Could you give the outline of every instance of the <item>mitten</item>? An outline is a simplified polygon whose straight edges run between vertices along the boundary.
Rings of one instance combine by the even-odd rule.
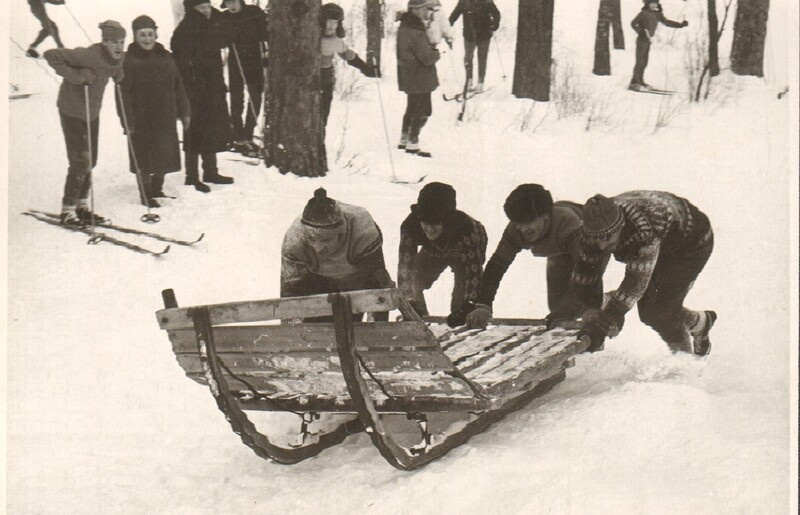
[[[466,316],[466,326],[472,329],[479,328],[485,328],[489,319],[492,317],[492,308],[484,304],[476,304],[474,309]]]
[[[475,307],[475,303],[468,301],[464,301],[461,307],[451,313],[447,318],[447,325],[452,328],[462,326],[466,323],[466,319],[468,315],[472,312]]]

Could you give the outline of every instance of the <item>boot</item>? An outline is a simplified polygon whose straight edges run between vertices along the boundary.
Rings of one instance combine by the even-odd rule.
[[[164,198],[168,196],[163,192],[164,174],[155,174],[150,176],[150,187],[149,196],[152,198]]]
[[[185,186],[186,185],[194,186],[195,189],[203,193],[207,193],[210,192],[210,188],[205,184],[199,180],[197,170],[186,170]]]
[[[431,153],[420,149],[419,140],[419,135],[422,128],[426,123],[429,117],[425,116],[412,118],[410,129],[409,142],[406,147],[406,152],[417,155],[421,157],[432,157]]]
[[[219,174],[217,168],[212,170],[204,170],[203,179],[206,182],[214,184],[231,184],[234,182],[233,178]]]
[[[140,200],[142,205],[153,208],[154,207],[160,207],[160,204],[156,200],[152,198],[152,187],[154,176],[150,175],[142,175],[141,180],[142,182],[140,194]]]
[[[713,311],[705,311],[706,322],[700,331],[696,334],[692,334],[693,344],[693,351],[695,355],[702,356],[706,356],[710,351],[711,344],[709,336],[710,331],[714,324],[717,318],[717,314]]]

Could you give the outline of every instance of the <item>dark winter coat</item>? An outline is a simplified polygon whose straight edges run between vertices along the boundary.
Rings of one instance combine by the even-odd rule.
[[[461,211],[456,211],[454,215],[445,220],[442,234],[434,241],[429,240],[422,229],[419,218],[412,212],[401,225],[401,232],[398,265],[398,286],[405,299],[414,300],[413,282],[415,273],[414,266],[416,255],[420,252],[444,261],[451,267],[458,265],[463,267],[465,271],[464,300],[475,301],[486,255],[487,237],[484,226],[479,222]]]
[[[613,251],[615,259],[626,264],[625,276],[618,289],[614,291],[604,311],[610,311],[613,320],[633,308],[646,291],[657,262],[691,256],[711,241],[712,233],[708,217],[687,200],[670,193],[654,191],[631,191],[611,198],[621,208],[624,220],[619,241]],[[595,247],[584,242],[582,246],[580,260],[576,263],[571,280],[585,296],[589,286],[601,279],[607,263],[607,257]]]
[[[652,11],[646,5],[631,22],[632,28],[636,31],[639,36],[653,37],[660,22],[669,27],[675,28],[679,28],[683,26],[682,22],[677,22],[666,19],[661,11]]]
[[[396,41],[398,69],[398,83],[400,91],[410,94],[430,93],[436,89],[439,84],[435,64],[440,58],[438,50],[429,42],[426,31],[426,27],[422,20],[409,12],[402,15]]]
[[[147,174],[176,172],[181,169],[181,161],[178,136],[176,126],[176,120],[186,118],[190,113],[189,103],[184,90],[182,80],[172,56],[160,43],[156,43],[153,49],[149,51],[142,49],[137,43],[132,43],[128,48],[124,65],[125,77],[120,85],[123,103],[121,106],[117,95],[117,111],[125,129],[122,113],[123,105],[131,133],[131,139],[140,170]],[[133,159],[131,161],[131,171],[135,172]]]
[[[100,42],[85,48],[68,49],[64,48],[46,50],[43,56],[56,73],[64,78],[59,89],[57,104],[59,111],[65,115],[87,121],[98,119],[106,86],[110,77],[119,82],[123,77],[123,66],[124,58],[115,61]],[[86,120],[86,105],[84,85],[89,84],[89,114],[90,120]]]
[[[572,202],[558,201],[553,204],[550,227],[549,231],[535,242],[529,242],[513,223],[508,224],[499,243],[497,248],[487,264],[481,280],[477,302],[485,305],[492,306],[499,285],[504,275],[519,253],[524,249],[529,249],[534,256],[550,258],[562,255],[569,255],[573,262],[579,259],[581,248],[581,240],[580,236],[583,210],[583,206]]]
[[[260,68],[262,64],[262,42],[266,42],[268,37],[266,13],[262,9],[255,5],[244,4],[238,13],[233,13],[229,11],[223,11],[220,15],[220,19],[225,28],[229,42],[231,55],[230,59],[235,59],[233,51],[234,45],[244,68],[254,66]]]
[[[223,27],[219,23],[219,12],[214,9],[210,20],[191,8],[172,35],[171,48],[182,79],[190,105],[192,116],[190,127],[184,134],[184,149],[200,153],[220,152],[227,149],[231,138],[231,129],[226,96],[227,90],[224,80],[222,59],[220,49],[227,45],[227,38]]]
[[[476,42],[481,42],[490,39],[494,31],[498,30],[501,16],[499,11],[492,0],[459,0],[457,5],[450,15],[449,21],[452,26],[462,14],[463,16],[463,35],[465,40]]]

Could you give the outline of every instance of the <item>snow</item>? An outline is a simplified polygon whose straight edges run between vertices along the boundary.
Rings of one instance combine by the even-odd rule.
[[[572,63],[578,81],[606,118],[586,131],[586,116],[559,117],[555,109],[539,124],[547,105],[535,105],[528,130],[520,130],[532,103],[510,96],[516,16],[512,2],[501,1],[504,23],[498,42],[508,80],[502,81],[495,50],[490,51],[487,83],[495,89],[471,101],[463,125],[454,123],[460,105],[440,101],[440,91],[453,92],[462,50],[459,27],[455,50],[438,67],[443,86],[434,96],[434,114],[421,137],[435,158],[426,160],[394,152],[395,173],[399,178],[447,182],[457,187],[459,207],[486,224],[491,253],[506,223],[501,207],[508,192],[521,182],[541,182],[559,199],[582,201],[598,191],[609,195],[632,189],[668,190],[687,197],[710,216],[717,247],[687,300],[687,306],[718,311],[708,359],[671,355],[663,342],[631,313],[621,336],[607,342],[605,352],[580,356],[565,380],[544,396],[418,472],[399,472],[386,463],[363,433],[301,464],[287,467],[260,460],[234,435],[206,389],[185,377],[155,319],[162,288],[174,288],[181,306],[277,297],[281,235],[317,187],[324,186],[334,198],[366,207],[382,227],[389,270],[396,271],[399,226],[422,185],[392,184],[376,89],[380,86],[393,147],[406,99],[396,91],[392,39],[385,40],[383,81],[357,79],[346,66],[338,69],[340,88],[358,80],[352,99],[335,98],[327,138],[331,174],[321,179],[298,178],[220,157],[221,171],[237,181],[205,195],[183,186],[181,173],[168,176],[164,190],[178,197],[158,210],[162,223],[149,227],[137,221],[143,213],[109,86],[101,118],[100,159],[95,172],[96,210],[120,223],[186,238],[207,234],[196,248],[174,247],[159,260],[104,244],[88,246],[83,235],[59,230],[18,214],[28,208],[58,211],[67,162],[55,104],[58,83],[9,42],[9,82],[34,95],[8,104],[7,491],[8,513],[291,513],[318,510],[335,513],[787,513],[796,512],[797,421],[797,54],[797,3],[771,2],[766,80],[720,77],[721,92],[712,103],[680,107],[677,116],[655,131],[655,118],[680,99],[623,92],[632,65],[631,32],[626,28],[627,52],[613,52],[612,77],[590,77],[596,8],[578,12],[572,2],[557,2],[555,55],[559,64]],[[68,46],[87,44],[71,12],[93,38],[99,21],[113,17],[125,25],[142,12],[158,20],[162,42],[168,43],[172,28],[171,6],[162,0],[75,2],[48,8]],[[500,287],[494,313],[509,317],[546,315],[543,260],[520,254]],[[678,89],[683,83],[682,38],[662,26],[647,75],[653,84]],[[20,1],[11,7],[9,35],[24,47],[39,27]],[[664,0],[666,14],[702,27],[700,0]],[[431,311],[446,315],[452,278],[448,275],[428,294]],[[639,0],[623,0],[623,25],[634,15]],[[605,279],[612,286],[622,278],[622,267],[613,263]],[[779,102],[775,95],[789,84],[791,93]],[[731,21],[721,48],[730,48]],[[153,240],[135,240],[157,249]],[[353,45],[363,55],[363,39]]]

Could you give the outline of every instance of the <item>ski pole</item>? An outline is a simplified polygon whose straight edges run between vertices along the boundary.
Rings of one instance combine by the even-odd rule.
[[[248,95],[248,102],[253,118],[257,125],[258,121],[258,118],[253,100],[250,94],[250,89],[246,79],[245,75],[236,45],[232,43],[231,47],[234,53],[235,59],[237,63],[241,77],[243,83]]]
[[[83,33],[86,38],[91,45],[92,41],[92,40],[84,28],[69,8],[67,4],[63,3],[64,6],[67,11]]]
[[[95,232],[94,197],[92,176],[93,160],[93,152],[91,122],[89,91],[89,85],[84,83],[84,91],[85,109],[87,128],[87,144],[88,148],[87,171],[87,175],[85,179],[89,181],[90,204],[90,240],[86,243],[95,244],[103,240],[104,236],[103,234]]]
[[[384,131],[392,174],[392,182],[396,182],[397,178],[394,165],[391,145],[389,137],[387,122],[382,98],[382,94],[380,84],[380,77],[375,76],[375,83],[377,88],[383,124]],[[372,63],[372,66],[376,69],[375,57],[372,54],[369,58]]]
[[[499,47],[496,41],[495,42],[494,47],[497,53],[498,57],[498,61],[500,66],[502,77],[503,80],[505,81],[507,77],[505,71],[503,64],[502,57]],[[496,38],[492,38],[493,40]]]
[[[139,166],[132,140],[132,136],[128,122],[120,84],[116,84],[116,90],[119,101],[122,118],[127,138],[128,147],[132,158],[140,192],[146,206],[147,212],[139,219],[146,223],[156,223],[160,221],[160,215],[150,212],[149,199],[144,184],[144,180]]]

